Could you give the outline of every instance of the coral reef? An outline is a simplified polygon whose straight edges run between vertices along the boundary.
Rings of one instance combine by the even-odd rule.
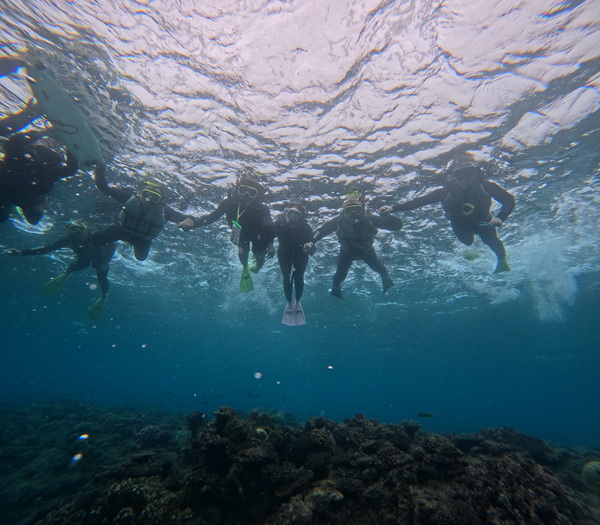
[[[186,417],[158,412],[139,414],[133,411],[106,411],[78,405],[56,407],[35,406],[1,411],[0,497],[4,503],[1,524],[79,524],[132,523],[155,524],[173,523],[211,525],[242,523],[246,525],[379,524],[575,524],[590,525],[599,521],[597,486],[600,457],[596,451],[563,449],[509,428],[485,429],[470,435],[451,434],[445,436],[424,432],[418,422],[404,421],[398,425],[384,424],[359,414],[339,424],[318,416],[302,424],[274,411],[255,411],[243,419],[230,407],[221,407],[210,420],[197,411]],[[69,460],[74,454],[82,454],[76,464]],[[32,429],[37,420],[36,432],[27,434],[23,429]]]

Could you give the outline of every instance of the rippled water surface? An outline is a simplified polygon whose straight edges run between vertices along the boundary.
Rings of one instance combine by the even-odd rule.
[[[320,414],[339,419],[361,411],[371,417],[397,421],[427,410],[439,415],[426,423],[435,430],[472,430],[487,425],[508,425],[552,439],[600,443],[598,381],[599,150],[600,4],[594,1],[315,1],[15,1],[0,3],[1,53],[44,62],[55,78],[78,102],[100,142],[113,182],[131,184],[148,172],[168,182],[175,207],[198,215],[215,208],[240,169],[249,164],[264,174],[274,211],[290,196],[307,200],[313,228],[336,213],[346,192],[363,191],[372,209],[422,194],[443,182],[445,168],[455,152],[470,151],[488,165],[488,175],[516,196],[518,205],[501,232],[513,271],[493,277],[494,257],[480,242],[467,249],[453,237],[441,210],[433,207],[402,214],[403,231],[379,233],[377,247],[397,285],[382,298],[378,276],[357,263],[344,286],[346,300],[342,303],[328,295],[337,247],[334,237],[324,240],[309,266],[304,302],[309,325],[294,330],[279,324],[283,302],[278,268],[271,262],[255,280],[256,291],[244,297],[237,292],[239,265],[223,223],[183,234],[171,225],[154,242],[151,256],[144,264],[134,260],[128,246],[121,246],[111,271],[112,289],[103,320],[93,326],[82,316],[96,292],[90,292],[91,274],[74,276],[58,299],[40,296],[39,287],[64,267],[70,253],[0,262],[4,301],[1,325],[6,340],[2,390],[7,400],[69,397],[92,403],[160,404],[177,411],[200,407],[209,412],[223,403],[244,409],[267,405],[296,412],[301,417]],[[34,229],[16,219],[0,226],[1,246],[31,247],[56,239],[74,213],[90,217],[90,222],[110,224],[116,211],[94,187],[88,173],[56,185],[44,223]],[[32,96],[23,71],[0,79],[0,114],[16,112]]]

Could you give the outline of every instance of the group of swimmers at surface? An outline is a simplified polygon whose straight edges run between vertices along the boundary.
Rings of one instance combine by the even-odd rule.
[[[350,193],[343,202],[341,212],[314,231],[308,223],[306,209],[300,200],[289,200],[284,211],[273,220],[266,199],[267,189],[251,167],[239,173],[235,184],[215,210],[199,217],[182,213],[167,204],[167,189],[159,179],[145,177],[137,189],[110,184],[106,179],[106,165],[99,160],[84,168],[93,169],[96,188],[122,205],[116,222],[103,230],[93,230],[84,221],[74,220],[68,224],[66,234],[52,243],[33,249],[6,248],[3,253],[9,256],[38,255],[69,247],[76,256],[63,272],[44,286],[46,292],[55,293],[71,274],[91,266],[95,269],[102,295],[86,313],[92,319],[98,319],[107,300],[109,264],[115,252],[117,240],[129,243],[137,260],[144,261],[149,254],[151,243],[167,222],[174,222],[184,231],[214,223],[224,215],[231,229],[231,241],[236,245],[242,269],[239,291],[247,294],[253,290],[252,273],[258,273],[267,259],[276,254],[283,279],[283,289],[286,301],[282,322],[293,327],[306,323],[301,301],[304,288],[304,276],[310,256],[316,252],[316,243],[335,231],[339,242],[339,254],[331,290],[333,297],[343,299],[341,287],[354,261],[361,260],[381,276],[383,293],[395,285],[373,246],[378,229],[396,231],[402,228],[402,221],[392,213],[440,203],[457,238],[466,245],[471,245],[477,235],[497,256],[496,273],[509,271],[503,242],[498,238],[496,228],[502,225],[514,208],[516,200],[510,193],[486,178],[483,170],[470,154],[462,153],[453,158],[445,185],[413,200],[381,207],[378,214],[368,212],[364,198],[358,193]],[[29,102],[23,111],[0,119],[0,136],[8,137],[4,145],[4,156],[0,165],[0,222],[6,221],[15,206],[29,224],[37,224],[43,216],[47,195],[58,180],[75,175],[79,167],[77,161],[67,148],[65,153],[47,140],[52,130],[20,132],[39,114]],[[490,214],[493,198],[502,206],[494,218]],[[0,75],[17,65],[0,61]],[[277,253],[274,247],[274,239],[278,239]]]

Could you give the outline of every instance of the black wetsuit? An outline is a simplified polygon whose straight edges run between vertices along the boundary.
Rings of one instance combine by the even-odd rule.
[[[497,236],[496,229],[488,223],[492,220],[490,210],[493,198],[502,205],[497,217],[504,222],[515,207],[515,200],[514,196],[493,182],[486,180],[479,180],[464,189],[456,182],[450,182],[445,186],[413,200],[397,204],[392,207],[393,211],[408,211],[432,204],[441,203],[448,219],[450,220],[452,229],[458,239],[466,245],[471,245],[474,240],[474,235],[478,235],[485,244],[489,246],[499,259],[504,259],[506,255],[503,243]]]
[[[278,216],[274,222],[274,232],[279,242],[277,250],[278,261],[283,277],[283,286],[284,292],[287,302],[292,302],[292,292],[294,287],[296,301],[300,301],[303,294],[304,284],[304,275],[309,259],[309,254],[303,250],[304,244],[311,242],[313,237],[313,230],[303,217],[299,222],[287,222],[285,213]]]
[[[167,221],[179,223],[189,217],[165,204],[157,204],[147,203],[139,197],[134,189],[108,185],[105,178],[105,170],[103,166],[98,166],[95,171],[94,179],[98,189],[124,205],[119,218],[119,222],[93,235],[92,241],[98,245],[102,245],[119,240],[130,243],[134,250],[134,255],[137,260],[144,261],[148,256],[152,239],[159,233],[163,225]],[[136,216],[126,213],[128,207],[137,209]]]
[[[229,225],[233,227],[234,220],[242,227],[237,245],[244,251],[239,254],[241,264],[247,266],[250,244],[252,242],[252,251],[256,256],[258,267],[262,265],[267,247],[274,239],[273,223],[268,206],[262,202],[257,200],[250,202],[245,208],[238,198],[234,196],[229,196],[222,201],[214,211],[197,218],[193,218],[195,226],[203,226],[214,222],[224,215]]]
[[[40,132],[33,131],[28,133],[19,133],[11,136],[5,146],[5,154],[4,159],[0,166],[0,222],[6,221],[9,217],[12,206],[17,206],[21,208],[28,223],[37,224],[44,215],[46,196],[53,188],[57,181],[75,175],[78,169],[77,160],[67,151],[66,163],[63,163],[63,157],[56,152],[43,146],[34,146],[35,142],[44,135]],[[38,153],[32,155],[33,147]]]
[[[381,275],[382,280],[390,279],[387,270],[376,254],[373,243],[378,228],[394,231],[401,229],[403,223],[396,217],[386,215],[382,216],[367,214],[358,219],[347,218],[343,213],[324,224],[317,230],[314,239],[314,243],[336,230],[340,246],[336,273],[333,278],[333,288],[338,288],[345,279],[353,262],[357,260],[362,260],[373,270]]]
[[[20,250],[20,254],[24,256],[46,254],[62,248],[71,248],[76,255],[76,259],[70,263],[65,272],[70,273],[82,270],[91,265],[96,271],[97,278],[103,295],[108,293],[109,282],[108,281],[109,264],[115,252],[116,246],[115,242],[99,246],[91,240],[92,234],[70,234],[62,237],[53,243],[37,248]]]

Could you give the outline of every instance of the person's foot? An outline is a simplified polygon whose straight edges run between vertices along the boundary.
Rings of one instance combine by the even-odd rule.
[[[333,286],[331,290],[331,295],[339,299],[343,300],[341,289],[341,287],[339,286]]]
[[[495,273],[500,273],[510,271],[510,268],[507,262],[506,258],[502,259],[498,259],[496,268],[494,272]]]
[[[390,288],[394,286],[394,282],[392,280],[389,276],[387,276],[382,279],[383,287],[383,293],[385,294]]]

